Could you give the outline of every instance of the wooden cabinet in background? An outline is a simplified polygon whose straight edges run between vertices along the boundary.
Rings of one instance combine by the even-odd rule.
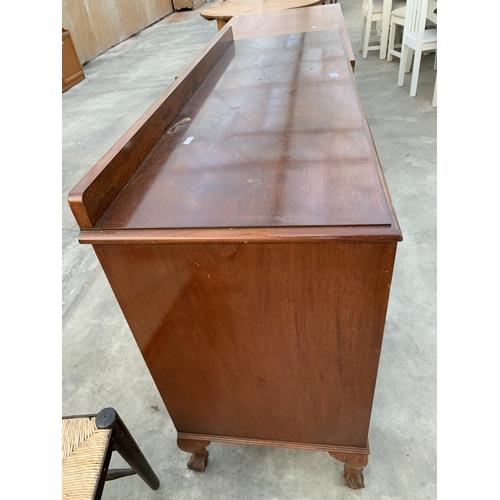
[[[62,28],[62,92],[64,92],[85,78],[82,66],[79,59],[69,31]]]
[[[195,10],[203,4],[205,0],[172,0],[175,11],[180,11],[178,10],[186,9]]]

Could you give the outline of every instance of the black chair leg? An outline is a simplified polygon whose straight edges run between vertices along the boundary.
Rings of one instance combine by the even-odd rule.
[[[158,489],[160,485],[159,479],[154,472],[145,457],[118,414],[113,408],[104,408],[96,417],[96,424],[98,429],[112,429],[113,433],[112,439],[114,448],[141,478],[145,481],[148,486],[154,490]],[[131,474],[122,472],[122,475],[113,477],[113,473],[109,474],[109,480]]]
[[[105,479],[106,482],[128,476],[137,474],[133,469],[129,468],[125,469],[112,469],[108,470]]]

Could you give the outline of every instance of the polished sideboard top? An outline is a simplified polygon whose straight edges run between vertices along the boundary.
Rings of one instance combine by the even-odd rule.
[[[218,229],[227,236],[229,231],[251,228],[303,234],[303,229],[316,236],[369,237],[399,240],[401,235],[340,32],[332,30],[232,41],[231,27],[225,27],[216,39],[166,91],[135,126],[70,193],[70,203],[81,228],[99,230],[97,237],[107,234],[117,237],[117,231],[127,230],[126,237],[154,230]],[[168,103],[177,111],[148,134],[143,130]],[[100,208],[82,224],[85,205],[94,205],[101,200]],[[149,141],[149,151],[137,153],[137,143]],[[183,82],[189,82],[189,89],[175,93]],[[109,183],[116,192],[103,195],[97,187],[110,191]],[[205,72],[200,76],[198,67],[204,64]],[[122,158],[118,167],[115,160],[120,154]]]

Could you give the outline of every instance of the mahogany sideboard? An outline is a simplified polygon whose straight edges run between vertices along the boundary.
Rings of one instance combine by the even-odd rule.
[[[369,455],[368,433],[397,244],[402,237],[340,32],[336,29],[234,41],[230,24],[224,27],[132,127],[86,175],[69,194],[69,204],[81,229],[78,241],[94,249],[178,433],[178,447],[192,454],[187,467],[197,471],[205,471],[210,441],[326,451],[344,464],[344,483],[351,488],[364,487],[362,472]]]

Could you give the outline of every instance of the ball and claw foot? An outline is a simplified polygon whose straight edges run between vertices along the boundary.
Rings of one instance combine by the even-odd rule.
[[[363,469],[350,466],[346,463],[344,466],[344,485],[352,489],[357,489],[364,488],[364,482]]]
[[[344,485],[352,489],[357,489],[364,488],[364,481],[363,470],[366,466],[368,462],[368,455],[355,453],[333,452],[330,451],[329,454],[334,458],[344,463]]]
[[[207,465],[207,461],[209,453],[206,448],[210,443],[210,441],[198,440],[181,438],[177,438],[177,445],[181,450],[192,454],[187,464],[187,468],[194,471],[199,472],[205,471]]]
[[[200,452],[196,451],[192,454],[187,464],[187,468],[197,472],[201,472],[205,471],[209,454],[209,452],[205,449]]]

